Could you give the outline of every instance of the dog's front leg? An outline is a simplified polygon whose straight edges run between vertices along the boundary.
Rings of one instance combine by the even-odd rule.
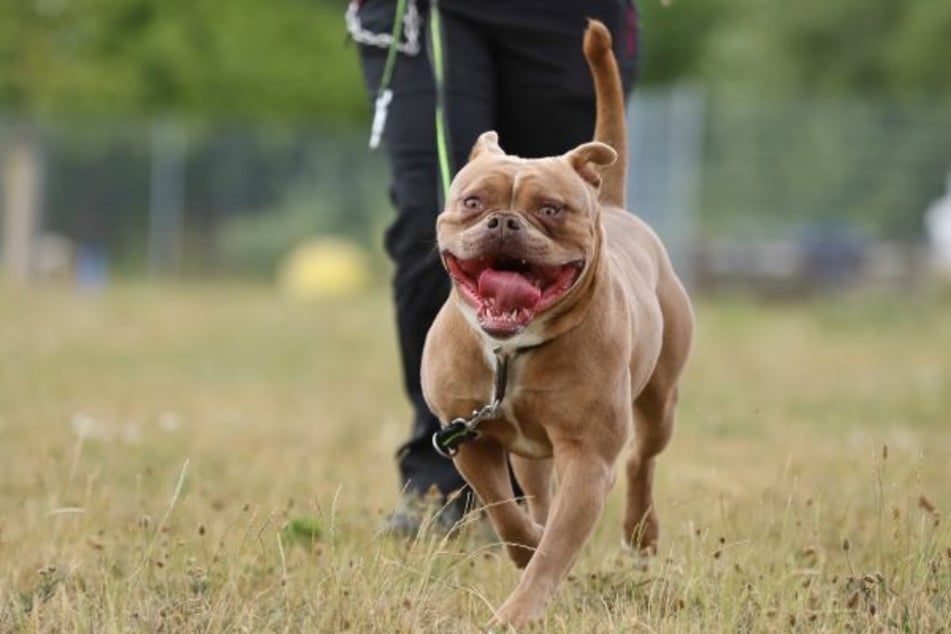
[[[542,527],[532,521],[526,513],[516,502],[510,476],[506,450],[493,438],[483,437],[462,446],[454,459],[457,468],[478,496],[486,511],[499,537],[505,544],[506,551],[517,567],[524,568],[532,558],[542,533]]]
[[[511,454],[509,460],[518,482],[524,491],[529,513],[536,524],[542,526],[546,523],[551,503],[551,481],[552,459],[533,459]]]
[[[538,549],[526,568],[518,585],[493,618],[492,625],[508,624],[518,629],[540,618],[548,601],[573,564],[583,544],[587,541],[603,509],[606,496],[613,480],[612,462],[583,444],[572,441],[554,445],[554,461],[558,479],[558,490]]]

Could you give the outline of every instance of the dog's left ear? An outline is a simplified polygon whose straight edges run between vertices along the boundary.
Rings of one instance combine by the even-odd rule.
[[[600,169],[612,165],[617,159],[617,152],[611,147],[604,143],[595,141],[581,145],[567,153],[565,157],[574,170],[587,182],[596,188],[600,187],[602,179]]]
[[[480,135],[474,145],[470,153],[469,160],[473,160],[478,156],[484,154],[499,156],[504,156],[505,152],[501,148],[498,142],[498,134],[494,131],[487,131]]]

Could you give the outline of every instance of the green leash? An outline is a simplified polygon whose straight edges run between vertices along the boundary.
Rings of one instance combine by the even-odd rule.
[[[435,124],[440,177],[442,187],[443,201],[448,200],[448,196],[452,173],[449,144],[447,133],[448,125],[445,106],[446,97],[445,88],[445,68],[443,48],[441,19],[437,0],[431,0],[430,15],[430,31],[431,55],[436,97],[435,114]]]
[[[374,116],[372,124],[369,145],[370,149],[375,149],[379,145],[385,125],[388,112],[388,107],[392,100],[393,93],[390,87],[397,57],[399,41],[402,36],[402,32],[405,13],[406,0],[397,0],[392,36],[383,73],[375,102]]]
[[[429,52],[433,73],[435,92],[435,125],[439,173],[443,202],[447,199],[452,174],[451,157],[447,132],[448,124],[445,112],[445,67],[441,19],[437,0],[430,0],[430,43]],[[391,39],[382,77],[375,102],[369,147],[373,150],[379,146],[386,123],[389,106],[393,98],[393,92],[390,87],[398,55],[398,46],[402,33],[406,4],[406,0],[398,0]]]

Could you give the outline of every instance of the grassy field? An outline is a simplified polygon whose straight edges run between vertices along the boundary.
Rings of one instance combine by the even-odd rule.
[[[123,287],[93,298],[54,293],[0,293],[0,631],[333,632],[478,632],[517,581],[517,572],[476,522],[453,541],[431,534],[408,544],[378,534],[379,522],[399,497],[392,454],[406,430],[409,413],[400,393],[391,311],[384,292],[336,303],[293,304],[254,288],[200,286],[167,288]],[[678,432],[658,465],[656,495],[661,521],[661,554],[644,571],[620,551],[621,489],[616,489],[594,537],[548,611],[544,629],[555,632],[672,631],[948,631],[951,626],[951,530],[951,300],[923,297],[854,298],[813,305],[762,305],[734,299],[699,303],[697,344],[684,386]],[[319,518],[321,533],[314,543],[279,538],[286,522],[303,517]]]

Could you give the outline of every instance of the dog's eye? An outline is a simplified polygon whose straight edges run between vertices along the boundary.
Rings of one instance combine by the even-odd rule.
[[[552,204],[546,204],[539,208],[539,212],[542,216],[549,217],[556,217],[562,212],[563,208],[559,206]]]
[[[478,211],[482,209],[482,201],[478,197],[474,196],[469,196],[463,200],[463,205],[466,210],[473,211]]]

